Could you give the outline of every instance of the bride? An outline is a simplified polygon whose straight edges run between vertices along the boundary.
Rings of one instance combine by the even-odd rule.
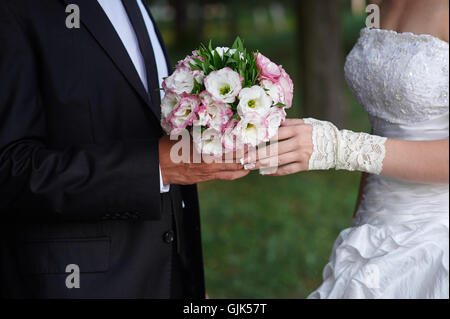
[[[343,230],[334,245],[330,260],[323,272],[323,283],[308,298],[449,298],[449,67],[449,0],[428,1],[422,0],[377,1],[381,9],[381,29],[363,29],[358,41],[346,60],[345,69],[346,79],[354,95],[368,113],[373,127],[373,135],[337,129],[332,123],[313,119],[292,119],[285,122],[278,132],[278,168],[274,176],[286,175],[301,171],[333,168],[364,172],[357,210],[353,227]],[[259,156],[254,169],[268,166],[273,160],[271,150],[266,150],[267,157]],[[257,153],[249,154],[248,163],[253,163]]]

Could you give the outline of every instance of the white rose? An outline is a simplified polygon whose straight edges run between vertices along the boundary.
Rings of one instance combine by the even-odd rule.
[[[249,113],[246,117],[241,119],[234,130],[234,132],[244,144],[249,144],[254,147],[262,142],[267,141],[267,129],[265,121],[265,118],[261,117],[258,113]]]
[[[255,85],[250,88],[246,88],[242,89],[239,95],[239,103],[237,109],[238,113],[241,117],[245,117],[246,114],[255,112],[263,116],[267,114],[269,110],[272,105],[272,100],[267,94],[262,87]]]
[[[172,91],[177,94],[187,93],[190,94],[194,87],[194,75],[192,71],[187,68],[181,67],[176,69],[172,75],[168,77],[164,80],[163,85],[164,90],[168,90]]]
[[[234,71],[230,68],[227,67],[220,70],[211,72],[205,79],[204,82],[206,90],[209,92],[214,99],[220,102],[227,103],[233,103],[238,95],[242,88],[242,77],[238,73]]]

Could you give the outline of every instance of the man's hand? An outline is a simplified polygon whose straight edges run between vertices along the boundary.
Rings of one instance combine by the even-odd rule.
[[[159,161],[164,185],[173,184],[188,185],[213,180],[234,180],[246,176],[249,172],[248,170],[244,170],[242,163],[214,163],[209,164],[202,161],[201,163],[194,163],[191,156],[189,163],[173,163],[170,157],[171,148],[177,141],[171,141],[168,135],[159,140]],[[191,143],[191,154],[195,151]]]

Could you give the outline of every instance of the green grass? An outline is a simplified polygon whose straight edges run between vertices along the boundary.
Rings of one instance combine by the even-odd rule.
[[[303,298],[320,284],[322,270],[328,259],[334,241],[340,231],[350,225],[357,194],[359,175],[345,172],[309,172],[283,177],[268,177],[254,173],[243,179],[232,182],[211,182],[199,185],[207,288],[210,297],[217,298]]]

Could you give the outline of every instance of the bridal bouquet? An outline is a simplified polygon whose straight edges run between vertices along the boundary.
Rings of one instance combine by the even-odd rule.
[[[165,94],[161,104],[162,113],[161,124],[167,134],[178,134],[183,130],[187,129],[193,137],[194,145],[199,153],[210,154],[216,156],[248,146],[256,146],[267,141],[275,135],[279,127],[286,117],[285,109],[292,107],[293,89],[293,82],[282,66],[277,65],[259,52],[247,52],[241,40],[237,38],[231,48],[219,47],[213,49],[210,42],[208,47],[202,45],[183,60],[178,62],[173,74],[165,79],[162,86]]]

